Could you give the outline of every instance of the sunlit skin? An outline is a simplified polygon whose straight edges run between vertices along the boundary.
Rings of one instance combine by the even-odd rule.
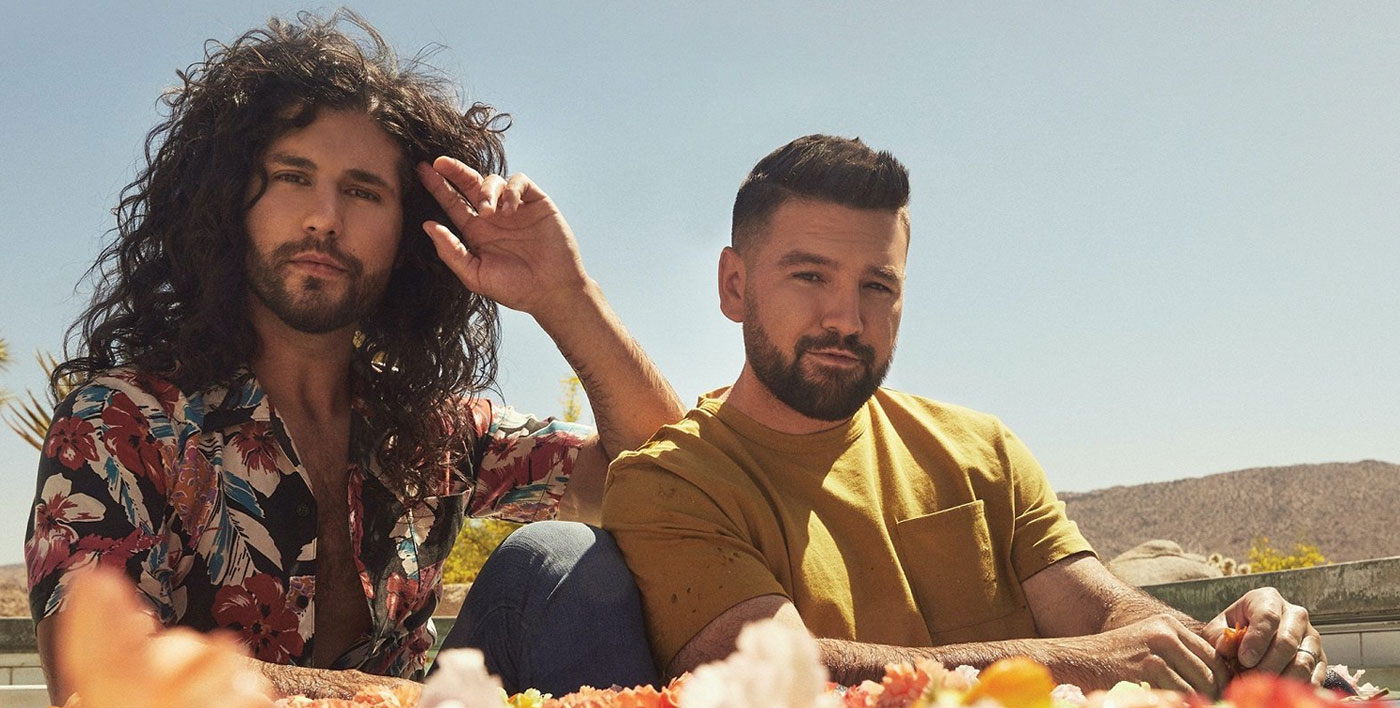
[[[371,307],[387,281],[402,234],[402,151],[381,128],[362,112],[323,110],[311,124],[278,137],[265,152],[262,163],[268,177],[265,189],[247,213],[246,222],[250,248],[255,249],[289,301],[284,305],[304,315],[319,313],[323,315],[344,308],[346,299],[354,297]],[[250,297],[254,320],[266,321],[267,297]],[[335,329],[354,327],[353,314],[348,322],[338,322]],[[283,319],[296,320],[281,313]]]
[[[852,336],[873,350],[875,365],[888,361],[893,354],[902,311],[902,299],[909,235],[902,212],[856,209],[822,201],[795,199],[783,203],[772,214],[761,238],[741,254],[727,247],[720,256],[719,275],[721,310],[736,323],[753,317],[771,342],[790,362],[796,344],[801,338],[831,332],[845,339]],[[749,361],[727,395],[726,402],[777,431],[797,434],[819,431],[841,423],[804,416],[782,402],[758,380]],[[800,368],[809,382],[856,376],[864,363],[842,346],[811,349],[800,358]]]

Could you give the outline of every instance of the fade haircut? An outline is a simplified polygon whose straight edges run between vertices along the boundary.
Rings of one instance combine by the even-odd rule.
[[[908,170],[888,151],[874,151],[859,139],[817,134],[799,138],[777,149],[761,159],[744,180],[735,199],[732,221],[731,246],[742,255],[760,241],[770,217],[779,206],[790,199],[812,199],[859,209],[899,212],[907,235],[909,226],[905,209],[909,198]]]
[[[93,301],[69,331],[69,350],[51,381],[83,383],[118,365],[170,380],[189,392],[239,384],[239,372],[251,362],[260,345],[248,316],[246,213],[267,189],[263,153],[279,136],[312,123],[322,111],[357,110],[371,119],[402,149],[403,235],[390,280],[378,307],[360,320],[351,365],[358,398],[381,438],[369,441],[386,477],[408,496],[431,495],[442,483],[445,465],[460,462],[474,443],[464,397],[491,386],[495,378],[499,317],[495,303],[466,289],[437,257],[420,225],[429,218],[448,224],[447,217],[415,177],[412,166],[444,154],[456,157],[483,174],[506,172],[501,137],[510,119],[479,102],[465,107],[453,84],[417,57],[403,64],[374,28],[352,12],[340,10],[327,19],[301,12],[294,22],[276,18],[227,44],[208,40],[204,59],[177,73],[180,83],[161,98],[164,118],[146,137],[145,164],[122,193],[116,212],[115,237],[88,272],[94,283]]]

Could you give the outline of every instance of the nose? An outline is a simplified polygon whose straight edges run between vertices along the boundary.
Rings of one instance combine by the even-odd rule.
[[[337,236],[342,227],[342,217],[339,190],[329,189],[316,189],[307,205],[303,220],[303,229],[306,234],[327,238]]]
[[[838,291],[834,288],[829,294],[823,315],[822,324],[824,329],[835,332],[842,337],[860,334],[863,330],[863,319],[861,311],[861,294],[858,288],[853,290],[842,289]]]

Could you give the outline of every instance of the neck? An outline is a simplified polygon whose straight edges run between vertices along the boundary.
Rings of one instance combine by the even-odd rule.
[[[257,302],[250,309],[250,320],[260,341],[250,365],[260,384],[279,409],[294,411],[315,418],[331,418],[348,410],[350,399],[349,368],[353,347],[354,326],[350,326],[329,333],[311,334],[294,330]]]
[[[811,418],[796,411],[780,400],[760,381],[746,361],[741,374],[732,387],[724,393],[721,400],[727,405],[731,405],[740,412],[769,428],[781,433],[797,435],[815,433],[845,425],[850,419],[831,421]]]

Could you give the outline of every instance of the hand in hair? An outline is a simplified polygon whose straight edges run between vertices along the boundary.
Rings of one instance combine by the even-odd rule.
[[[495,174],[482,175],[461,161],[441,156],[430,166],[425,163],[418,166],[419,179],[449,215],[457,233],[433,220],[422,224],[441,258],[468,289],[513,309],[537,316],[577,298],[588,282],[572,232],[552,200],[524,174],[516,174],[507,179]]]

